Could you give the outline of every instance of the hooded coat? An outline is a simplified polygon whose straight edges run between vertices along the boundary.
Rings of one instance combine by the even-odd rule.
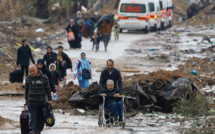
[[[59,81],[63,81],[62,80],[58,72],[57,70],[56,72],[56,65],[53,63],[49,65],[50,75],[52,79],[54,85],[59,85]],[[55,67],[55,71],[53,71],[51,70],[51,66],[54,66]]]
[[[44,64],[44,62],[42,59],[38,59],[37,64],[40,63],[42,63],[43,64],[43,68],[42,69],[38,69],[42,72],[42,74],[47,76],[49,81],[50,87],[52,92],[56,92],[56,90],[51,77],[49,70],[47,70]]]

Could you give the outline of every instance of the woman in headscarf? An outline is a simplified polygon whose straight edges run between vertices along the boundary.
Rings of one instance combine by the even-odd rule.
[[[72,18],[70,21],[70,24],[68,25],[66,29],[67,31],[67,33],[72,32],[74,35],[74,40],[69,40],[69,37],[68,39],[68,43],[69,41],[70,48],[79,48],[80,50],[81,46],[81,40],[78,28],[75,24],[74,20]]]
[[[55,87],[52,81],[52,79],[50,73],[48,69],[46,69],[43,59],[38,59],[37,64],[38,69],[42,72],[42,74],[46,75],[48,77],[50,85],[51,91],[55,93],[56,91]]]
[[[76,24],[78,24],[78,22],[81,18],[83,20],[82,14],[81,11],[77,11],[76,17],[75,20]]]
[[[46,61],[46,68],[49,69],[49,66],[50,64],[55,62],[57,57],[57,54],[54,52],[53,52],[51,47],[49,45],[47,48],[47,52],[44,56],[43,58],[44,64]]]
[[[78,77],[77,79],[79,80],[79,84],[81,88],[86,88],[88,89],[90,85],[89,80],[90,78],[91,80],[91,64],[90,59],[89,61],[86,57],[86,53],[84,52],[81,53],[81,57],[78,61],[76,65],[74,79],[75,81],[76,77]]]

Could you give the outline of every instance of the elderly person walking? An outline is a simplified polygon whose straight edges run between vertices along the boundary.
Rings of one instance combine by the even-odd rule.
[[[82,88],[86,88],[88,89],[90,85],[89,80],[90,78],[91,80],[91,64],[90,59],[89,61],[86,57],[86,53],[84,52],[82,52],[81,55],[81,59],[79,60],[78,61],[76,65],[74,79],[75,80],[77,76],[78,78],[80,87]]]
[[[41,71],[40,72],[36,65],[30,65],[29,68],[30,75],[26,78],[25,87],[25,104],[27,104],[30,115],[29,120],[29,127],[31,131],[29,134],[40,134],[44,127],[45,116],[44,116],[46,100],[46,95],[48,98],[49,104],[52,105],[52,101],[51,92],[49,81],[46,75],[43,75]]]
[[[79,30],[73,19],[72,20],[71,18],[70,23],[67,27],[66,30],[68,34],[68,43],[69,41],[70,48],[81,48],[81,44],[80,41],[81,43],[81,38],[79,32]],[[71,35],[72,37],[70,40]]]

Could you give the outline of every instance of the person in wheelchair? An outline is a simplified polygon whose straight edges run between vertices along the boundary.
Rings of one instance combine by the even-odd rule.
[[[106,97],[105,102],[105,108],[112,111],[114,116],[114,119],[115,123],[122,122],[123,122],[123,104],[121,100],[122,99],[118,97],[121,95],[123,95],[122,91],[118,89],[114,88],[114,81],[109,79],[109,81],[108,79],[106,83],[107,85],[107,89],[106,89],[101,92],[101,96],[102,96]]]

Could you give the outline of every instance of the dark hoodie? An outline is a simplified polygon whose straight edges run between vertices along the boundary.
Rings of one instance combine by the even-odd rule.
[[[54,63],[54,60],[55,62],[57,58],[57,54],[53,52],[50,53],[46,52],[48,53],[44,55],[43,60],[45,63],[46,61],[46,68],[48,69],[50,64],[53,63]],[[51,49],[53,48],[49,47],[46,49],[50,49],[53,50]]]
[[[47,76],[42,74],[40,70],[39,72],[39,75],[36,77],[31,77],[30,75],[26,78],[25,89],[25,100],[27,100],[29,104],[30,103],[37,105],[44,104],[46,103],[46,94],[47,96],[49,101],[52,101],[51,92],[49,81],[47,77]]]
[[[113,68],[111,75],[107,68],[105,68],[102,72],[100,76],[100,80],[99,84],[100,86],[100,90],[105,90],[106,88],[106,83],[108,79],[110,79],[114,81],[114,88],[117,88],[117,85],[118,87],[118,89],[122,90],[122,88],[123,84],[121,75],[120,71],[115,68]],[[118,85],[117,84],[118,82]]]
[[[20,64],[22,66],[29,66],[30,61],[29,58],[31,59],[32,63],[36,64],[35,63],[34,58],[33,58],[31,50],[28,44],[25,48],[23,45],[18,49],[17,54],[17,60],[16,64],[19,65]]]

